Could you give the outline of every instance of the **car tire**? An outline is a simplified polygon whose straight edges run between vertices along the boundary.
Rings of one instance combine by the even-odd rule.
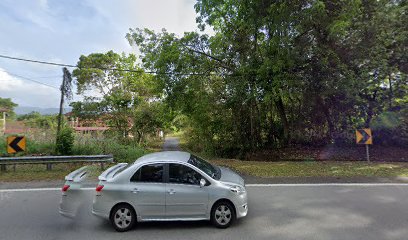
[[[216,203],[215,203],[211,211],[211,221],[214,226],[218,228],[227,228],[235,221],[236,217],[235,210],[234,206],[230,203],[226,201],[221,201]]]
[[[114,207],[111,212],[110,220],[112,224],[116,231],[120,232],[124,232],[129,230],[133,228],[137,220],[136,218],[136,214],[133,208],[128,204],[119,204]]]

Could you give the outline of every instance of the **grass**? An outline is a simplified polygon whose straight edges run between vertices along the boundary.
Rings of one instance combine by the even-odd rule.
[[[149,152],[142,148],[136,145],[125,145],[113,140],[108,139],[100,140],[96,140],[92,139],[85,142],[75,144],[73,149],[74,155],[88,155],[109,154],[113,154],[115,162],[133,162],[139,157],[144,155]]]
[[[151,152],[155,152],[163,150],[162,149],[162,147],[164,143],[164,137],[163,139],[157,138],[153,138],[155,139],[149,139],[149,140],[146,146],[146,150]]]
[[[375,163],[353,162],[335,162],[331,161],[317,162],[313,161],[301,162],[269,162],[247,161],[216,159],[211,161],[212,163],[223,166],[229,167],[243,174],[266,178],[273,177],[397,177],[399,176],[408,177],[408,163],[395,162],[391,163]]]

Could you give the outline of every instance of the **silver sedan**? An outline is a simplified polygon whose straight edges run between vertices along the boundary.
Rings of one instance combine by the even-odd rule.
[[[196,156],[186,152],[171,151],[148,154],[140,158],[130,165],[123,163],[118,164],[108,169],[99,176],[99,182],[93,202],[92,214],[110,220],[114,228],[118,231],[126,231],[132,228],[138,221],[175,221],[210,220],[217,228],[227,228],[238,218],[246,216],[248,211],[247,200],[247,193],[245,187],[244,180],[236,173],[227,168],[215,166]],[[60,212],[65,216],[68,204],[64,204],[63,196],[60,207]],[[71,180],[75,183],[75,176],[68,177],[67,181]],[[68,190],[62,193],[67,200]],[[72,175],[81,175],[79,170]]]

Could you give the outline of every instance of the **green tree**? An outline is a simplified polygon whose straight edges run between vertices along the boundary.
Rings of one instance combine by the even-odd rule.
[[[18,106],[19,105],[13,102],[12,102],[11,98],[1,98],[0,96],[0,110],[5,111],[7,112],[8,116],[8,117],[12,118],[16,117],[15,116],[14,108]]]
[[[346,0],[257,1],[240,1],[226,0],[222,1],[198,0],[196,4],[197,22],[201,30],[210,27],[216,32],[213,36],[192,32],[179,37],[164,30],[158,33],[147,29],[131,29],[127,36],[130,44],[139,48],[144,68],[158,72],[157,77],[165,92],[165,101],[173,111],[187,117],[189,121],[190,137],[215,153],[243,155],[266,147],[278,147],[293,143],[320,144],[350,141],[343,133],[350,132],[356,127],[370,126],[372,121],[388,111],[398,113],[406,107],[407,85],[406,68],[407,26],[406,1]]]
[[[78,68],[73,71],[73,75],[76,79],[78,93],[85,96],[85,101],[72,103],[73,113],[77,116],[88,118],[102,118],[114,129],[118,136],[127,138],[132,132],[136,134],[137,142],[141,143],[144,139],[147,129],[151,132],[153,127],[159,127],[159,121],[150,117],[158,117],[155,115],[148,114],[152,109],[145,110],[154,105],[148,103],[155,103],[160,99],[161,91],[157,84],[154,76],[144,73],[142,69],[136,64],[136,56],[132,54],[118,54],[111,51],[104,54],[96,53],[85,56],[81,56],[78,64]],[[146,119],[140,119],[140,114],[150,118]],[[92,95],[98,95],[101,97],[94,97],[87,95],[91,92]],[[152,121],[147,128],[146,124],[147,120]]]

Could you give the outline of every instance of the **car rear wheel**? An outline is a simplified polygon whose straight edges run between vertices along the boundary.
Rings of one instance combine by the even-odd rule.
[[[136,215],[134,210],[130,205],[126,204],[119,204],[112,209],[111,217],[110,219],[112,224],[116,231],[122,232],[130,230],[135,225],[136,221]]]
[[[226,228],[230,226],[235,219],[236,217],[235,213],[234,208],[230,203],[225,201],[223,201],[216,203],[213,207],[211,213],[211,220],[212,224],[218,228]]]

